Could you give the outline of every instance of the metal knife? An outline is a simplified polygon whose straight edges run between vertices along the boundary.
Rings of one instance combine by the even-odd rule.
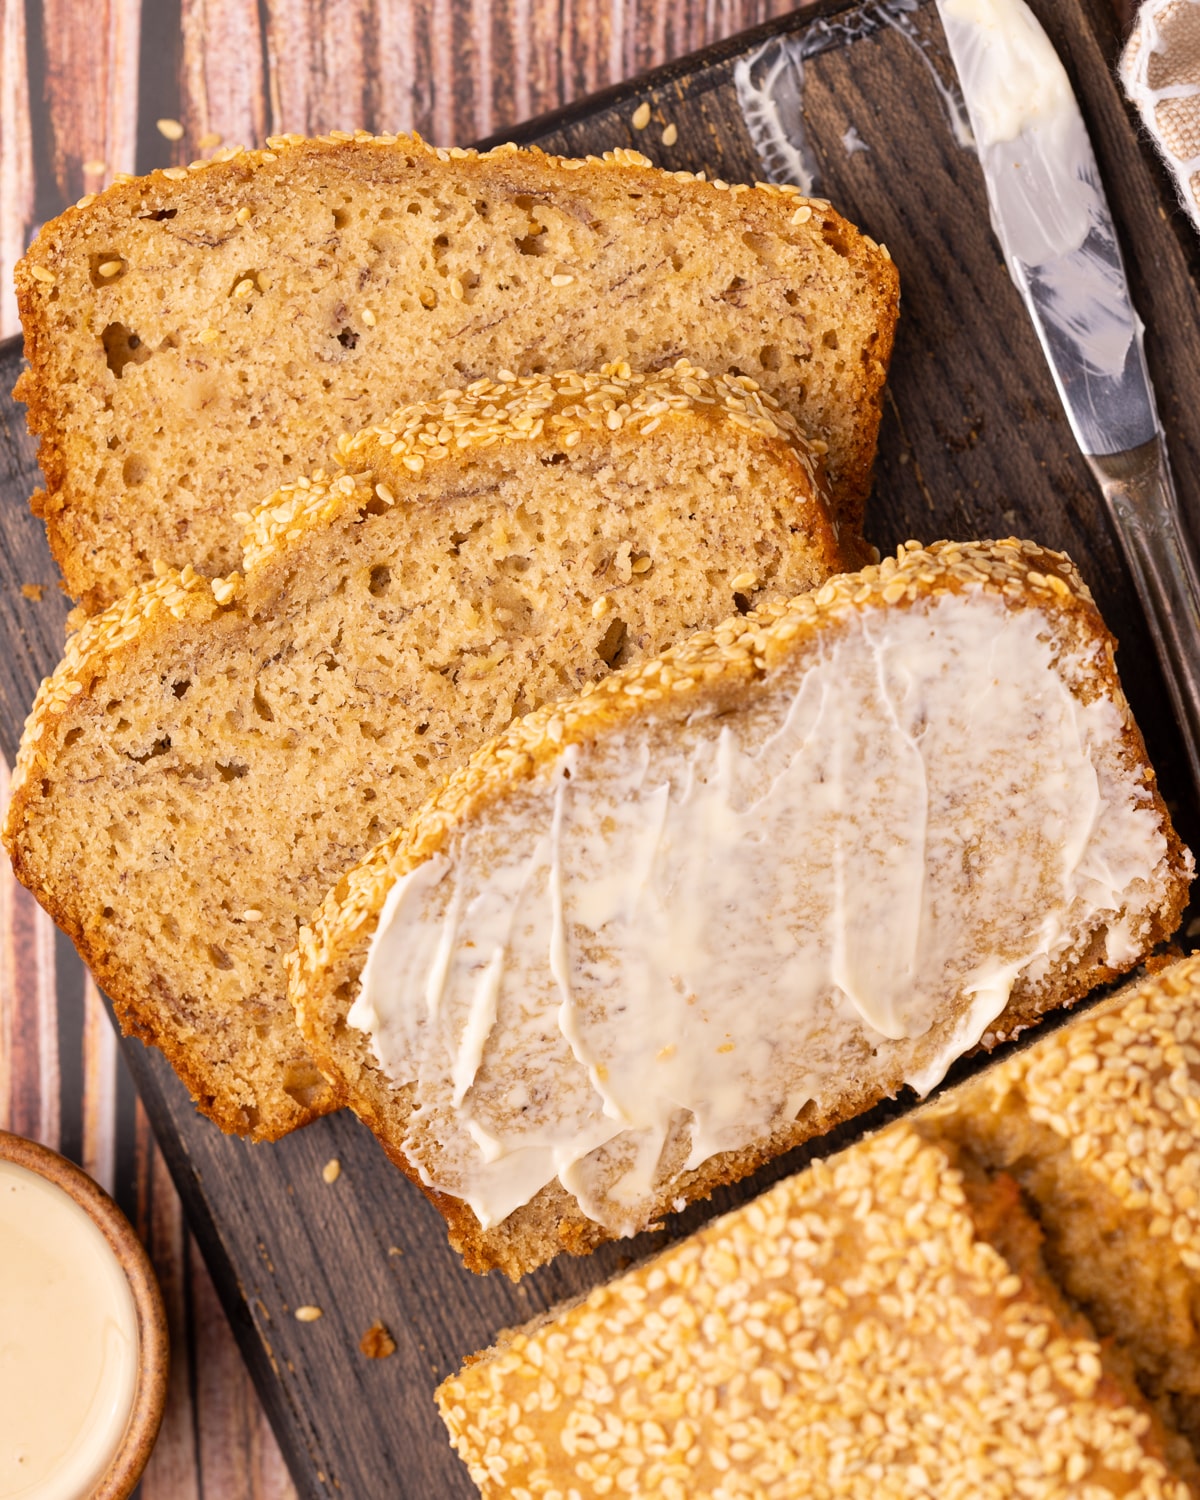
[[[1070,424],[1105,499],[1147,617],[1200,795],[1200,577],[1180,513],[1143,348],[1143,327],[1133,307],[1117,236],[1083,118],[1060,59],[1024,0],[937,0],[987,184],[991,218],[1009,270],[1031,316]]]

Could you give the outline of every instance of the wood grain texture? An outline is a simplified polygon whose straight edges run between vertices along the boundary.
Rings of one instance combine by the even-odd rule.
[[[271,1500],[290,1492],[224,1325],[211,1314],[219,1295],[291,1464],[299,1495],[466,1497],[473,1492],[446,1445],[429,1397],[436,1382],[501,1328],[584,1289],[664,1237],[607,1247],[589,1262],[560,1261],[517,1286],[467,1276],[447,1249],[441,1220],[384,1162],[373,1140],[342,1115],[269,1148],[224,1139],[198,1117],[162,1059],[132,1043],[122,1049],[145,1103],[140,1113],[125,1074],[107,1075],[94,996],[41,915],[11,882],[0,894],[0,1112],[109,1169],[162,1269],[178,1347],[174,1407],[143,1489],[156,1500],[230,1494]],[[825,192],[894,251],[905,298],[869,530],[875,542],[1019,532],[1073,552],[1122,641],[1119,666],[1186,838],[1200,833],[1159,672],[1118,551],[988,227],[982,180],[975,159],[954,144],[929,67],[951,77],[933,7],[924,3],[906,34],[863,5],[858,41],[830,48],[806,64],[806,117]],[[205,133],[235,139],[261,116],[271,128],[414,125],[440,139],[466,138],[559,103],[767,14],[765,5],[563,0],[552,12],[531,0],[423,0],[420,5],[218,0],[169,2],[140,13],[138,169],[201,154]],[[1141,152],[1110,73],[1118,36],[1105,0],[1035,0],[1078,86],[1124,237],[1183,499],[1193,523],[1200,519],[1200,340],[1195,297],[1196,250],[1156,164]],[[573,153],[634,144],[662,162],[739,180],[762,173],[730,87],[735,47],[519,133]],[[12,405],[0,400],[0,630],[0,745],[9,756],[38,677],[57,657],[66,605],[51,585],[36,602],[20,594],[22,582],[54,582],[41,531],[22,506],[34,478],[33,454]],[[805,1159],[803,1152],[669,1226],[677,1234]],[[399,1348],[387,1361],[365,1361],[357,1340],[379,1318],[394,1332]],[[206,1282],[167,1180],[176,1184],[214,1280]],[[46,203],[43,136],[34,132],[35,204]],[[186,137],[173,147],[152,126],[161,114],[184,121]],[[240,50],[236,67],[215,69],[212,36]],[[653,103],[654,125],[638,134],[629,120],[642,97]],[[300,1325],[292,1314],[304,1302],[324,1308],[320,1321]],[[841,139],[851,123],[870,149],[849,155]],[[13,347],[0,354],[0,387],[16,372]],[[343,1165],[334,1185],[320,1175],[332,1156]],[[678,126],[677,145],[661,146],[665,123]],[[151,1147],[150,1119],[164,1142],[161,1161]],[[41,21],[28,51],[40,56]]]

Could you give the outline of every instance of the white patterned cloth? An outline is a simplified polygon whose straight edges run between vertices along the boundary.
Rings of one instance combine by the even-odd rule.
[[[1175,178],[1181,202],[1200,231],[1200,0],[1143,0],[1119,67],[1120,79]]]

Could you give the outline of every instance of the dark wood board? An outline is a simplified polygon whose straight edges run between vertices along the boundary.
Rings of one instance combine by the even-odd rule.
[[[973,154],[956,144],[936,80],[953,77],[932,0],[811,9],[524,128],[516,137],[574,154],[633,144],[666,166],[695,168],[734,181],[764,176],[736,101],[734,65],[776,35],[805,42],[804,119],[825,194],[891,250],[901,269],[904,305],[867,531],[882,549],[905,539],[1022,534],[1071,552],[1121,641],[1119,667],[1183,835],[1195,842],[1200,821],[1140,610],[1097,493],[1074,446],[1034,336],[990,233],[982,178]],[[371,1137],[347,1114],[327,1119],[272,1147],[227,1139],[200,1117],[159,1055],[126,1042],[127,1059],[302,1496],[468,1497],[475,1491],[447,1445],[431,1399],[434,1385],[501,1329],[584,1289],[806,1159],[804,1151],[672,1222],[666,1233],[604,1248],[588,1260],[562,1259],[519,1284],[470,1276],[447,1248],[440,1218],[387,1164]],[[1195,285],[1198,252],[1164,178],[1141,144],[1111,75],[1118,40],[1106,0],[1033,0],[1079,91],[1123,239],[1182,500],[1194,534],[1200,534],[1200,330]],[[36,483],[35,455],[20,412],[4,395],[0,410],[0,746],[10,761],[38,679],[55,665],[67,607],[27,497]],[[381,1318],[399,1345],[392,1358],[371,1362],[358,1353],[359,1337]],[[19,369],[19,347],[0,349],[0,386],[7,393]],[[650,129],[634,132],[629,117],[643,98],[655,108]],[[292,1313],[302,1303],[323,1308],[320,1321],[298,1324]],[[869,150],[848,152],[842,138],[852,125]],[[342,1175],[326,1185],[321,1168],[337,1157]],[[659,144],[666,122],[679,130],[674,147]],[[23,595],[23,584],[43,585],[40,602]]]

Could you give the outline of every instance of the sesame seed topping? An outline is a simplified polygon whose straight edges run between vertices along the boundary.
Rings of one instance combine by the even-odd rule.
[[[324,1166],[322,1170],[322,1179],[327,1184],[334,1184],[341,1174],[341,1165],[340,1160],[336,1158],[331,1158]]]
[[[163,118],[156,121],[156,128],[161,135],[168,140],[174,142],[181,140],[185,132],[182,124],[177,119]]]
[[[673,122],[666,125],[662,132],[661,139],[663,145],[667,147],[675,146],[678,138],[678,133],[677,126]]]
[[[642,131],[649,125],[651,117],[651,107],[649,102],[644,101],[637,106],[631,118],[631,126],[638,131]]]
[[[295,1309],[294,1317],[298,1322],[309,1323],[319,1320],[323,1315],[323,1311],[320,1307],[313,1305],[302,1305]]]
[[[249,206],[244,205],[237,210],[235,217],[235,221],[242,226],[249,222],[252,216],[252,211]]]
[[[97,269],[100,276],[107,278],[114,276],[123,269],[124,262],[118,259],[102,262]]]
[[[45,284],[53,284],[56,278],[53,273],[48,268],[35,264],[30,267],[31,273],[35,279]]]
[[[902,1122],[779,1185],[559,1314],[511,1334],[440,1387],[436,1398],[451,1439],[485,1497],[643,1494],[686,1500],[698,1495],[957,1497],[1008,1494],[1058,1500],[1119,1492],[1154,1500],[1184,1500],[1186,1488],[1170,1479],[1141,1396],[1106,1385],[1102,1348],[1092,1337],[1068,1330],[980,1233],[958,1169],[945,1151]]]
[[[361,313],[361,319],[365,326],[370,327],[376,326],[377,319],[375,313],[369,308],[364,308]]]

